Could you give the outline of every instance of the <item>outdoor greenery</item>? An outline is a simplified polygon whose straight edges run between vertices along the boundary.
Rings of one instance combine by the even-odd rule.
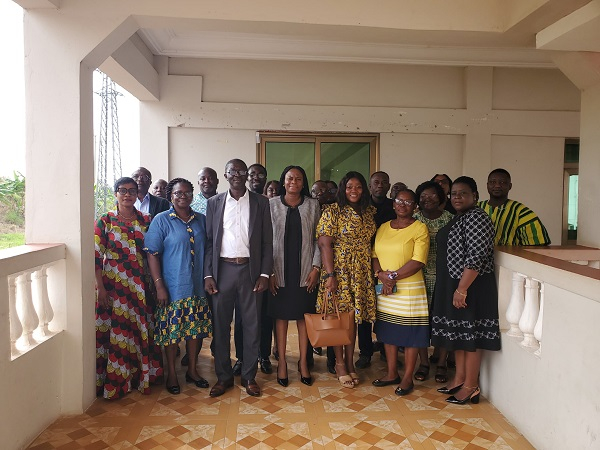
[[[9,233],[7,234],[0,234],[0,250],[9,248],[17,246],[24,245],[25,243],[25,238],[24,233]]]
[[[98,219],[101,215],[110,210],[114,210],[115,200],[115,196],[113,190],[110,186],[95,185],[94,188],[95,214],[95,218]]]
[[[12,178],[0,177],[0,203],[4,206],[1,221],[9,224],[16,225],[20,227],[24,226],[25,220],[25,177],[20,173],[15,171]]]

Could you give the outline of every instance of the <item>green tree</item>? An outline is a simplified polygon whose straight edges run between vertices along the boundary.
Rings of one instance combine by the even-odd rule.
[[[0,202],[7,208],[6,211],[4,220],[8,223],[19,226],[23,226],[25,222],[25,177],[20,173],[14,170],[13,174],[13,178],[0,177]]]

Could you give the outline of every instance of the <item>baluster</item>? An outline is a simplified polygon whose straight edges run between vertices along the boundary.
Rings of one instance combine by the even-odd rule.
[[[527,348],[538,348],[538,343],[533,334],[536,322],[539,316],[539,302],[538,298],[539,288],[538,290],[539,285],[538,281],[528,277],[525,282],[525,306],[519,324],[519,329],[524,333],[524,338],[520,345]]]
[[[41,336],[47,337],[52,334],[48,327],[54,316],[52,306],[49,300],[47,281],[47,270],[48,266],[44,265],[37,271],[34,274],[36,293],[36,308],[39,319],[39,325],[38,329]]]
[[[510,301],[506,313],[506,318],[510,326],[510,328],[506,335],[521,338],[523,335],[519,327],[519,321],[523,312],[524,306],[524,293],[523,284],[525,276],[517,272],[513,272],[512,279],[512,288]]]
[[[542,282],[540,282],[540,308],[538,318],[534,330],[534,337],[538,340],[539,344],[539,348],[536,350],[535,355],[541,357],[542,338],[543,330],[543,325],[544,303],[544,294],[545,284]]]
[[[21,339],[26,346],[29,347],[36,345],[37,343],[33,337],[33,331],[37,328],[39,321],[33,304],[31,282],[31,272],[27,272],[17,278],[17,286],[18,290],[17,303],[17,311],[21,320],[21,324],[23,328],[23,332]]]
[[[10,338],[11,354],[14,356],[20,353],[16,346],[16,342],[21,335],[23,330],[17,311],[16,305],[17,301],[16,296],[16,279],[17,275],[8,276],[9,294],[9,310],[10,332]]]

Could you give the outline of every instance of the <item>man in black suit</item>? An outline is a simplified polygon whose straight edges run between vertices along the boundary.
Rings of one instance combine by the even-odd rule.
[[[138,186],[138,197],[134,205],[136,209],[144,213],[149,214],[152,218],[161,212],[166,211],[170,209],[170,203],[165,199],[153,195],[149,193],[149,189],[152,183],[152,176],[149,170],[143,167],[139,167],[131,176],[136,182]]]
[[[266,291],[273,266],[272,225],[268,199],[248,190],[246,186],[248,171],[246,164],[237,158],[226,163],[224,175],[230,186],[228,191],[209,198],[206,217],[207,227],[207,238],[204,267],[206,292],[213,296],[213,329],[215,344],[215,370],[218,380],[209,393],[211,397],[220,396],[233,385],[233,372],[230,355],[230,329],[234,311],[241,319],[244,338],[243,346],[242,385],[250,396],[258,396],[262,393],[255,379],[257,368],[257,356],[259,351],[262,292]]]

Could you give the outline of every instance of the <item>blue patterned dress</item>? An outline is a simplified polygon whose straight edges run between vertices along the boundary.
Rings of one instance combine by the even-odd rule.
[[[169,293],[169,304],[165,307],[157,307],[156,314],[157,327],[155,339],[157,343],[164,346],[177,343],[183,339],[204,338],[212,333],[211,318],[204,289],[203,265],[206,230],[205,225],[205,216],[194,212],[187,222],[181,221],[172,207],[170,210],[159,214],[153,219],[144,241],[144,248],[148,253],[160,256],[163,281]]]

